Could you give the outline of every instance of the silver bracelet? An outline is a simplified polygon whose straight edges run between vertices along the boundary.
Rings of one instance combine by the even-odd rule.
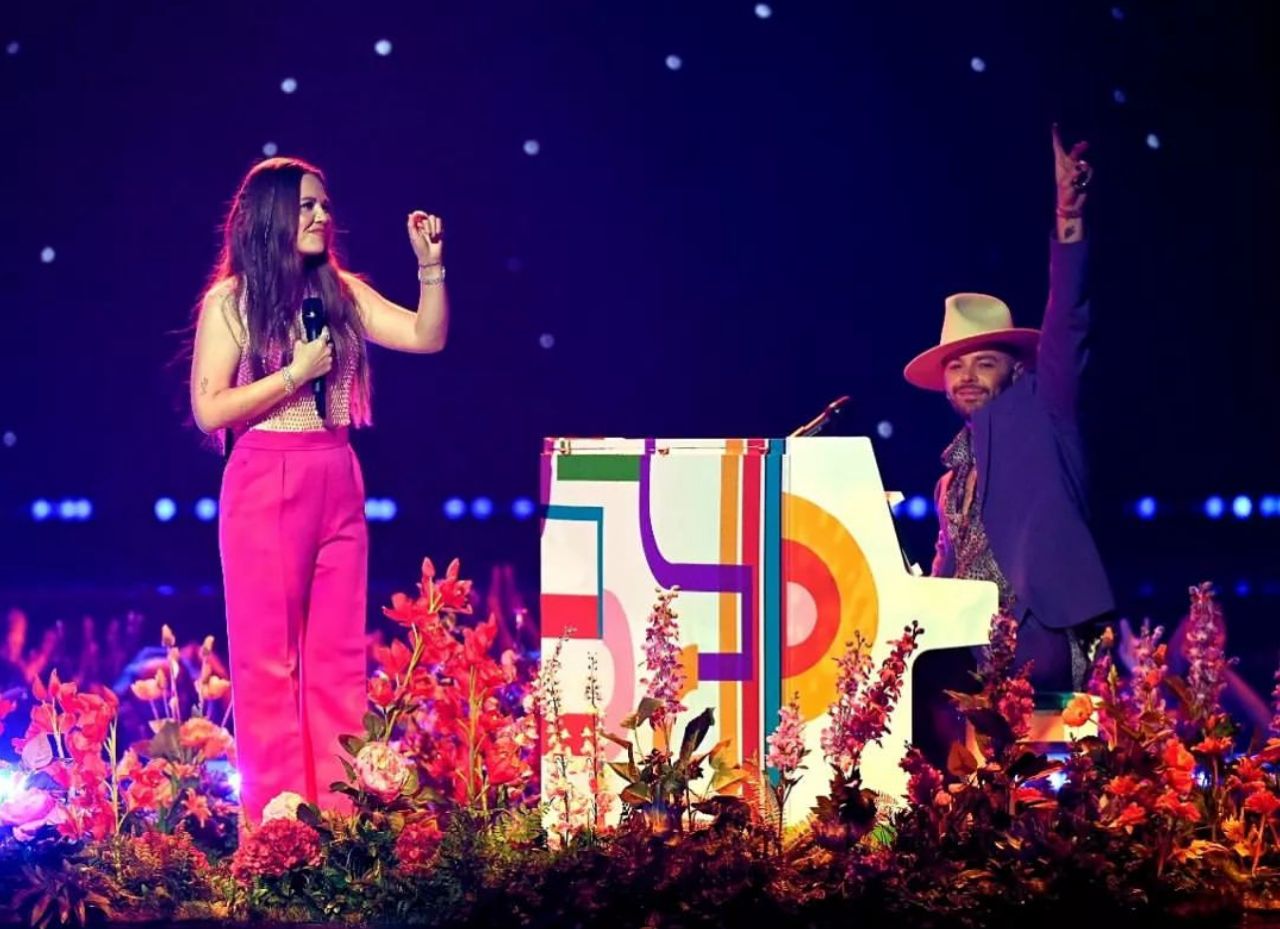
[[[427,265],[425,266],[420,266],[417,275],[418,281],[423,285],[437,285],[441,284],[445,281],[446,271],[444,265],[438,265],[439,269],[437,276],[433,277],[425,277],[423,272],[436,265]]]
[[[296,382],[288,366],[280,368],[284,382],[286,396],[292,394],[296,389]]]

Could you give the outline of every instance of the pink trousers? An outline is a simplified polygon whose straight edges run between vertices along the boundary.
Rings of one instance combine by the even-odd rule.
[[[257,824],[268,801],[283,791],[292,791],[325,807],[347,809],[346,798],[329,790],[331,782],[344,780],[338,735],[361,733],[366,703],[366,619],[368,542],[362,474],[345,429],[298,433],[250,430],[237,439],[223,475],[219,533],[226,600],[236,742],[244,816]]]

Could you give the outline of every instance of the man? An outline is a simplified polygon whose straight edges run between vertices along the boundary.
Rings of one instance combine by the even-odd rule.
[[[1086,279],[1087,250],[1083,213],[1092,169],[1083,159],[1085,142],[1065,152],[1056,125],[1052,131],[1057,189],[1056,230],[1051,242],[1049,298],[1041,331],[1014,327],[1008,306],[996,298],[980,294],[958,294],[946,299],[941,343],[913,359],[903,373],[912,385],[944,393],[965,424],[942,458],[947,470],[935,489],[940,528],[932,575],[987,580],[998,585],[1001,605],[1019,619],[1017,663],[1034,660],[1031,681],[1037,691],[1079,691],[1087,675],[1086,640],[1096,621],[1115,606],[1096,545],[1086,524],[1084,460],[1077,420],[1078,382],[1087,361],[1090,308]]]

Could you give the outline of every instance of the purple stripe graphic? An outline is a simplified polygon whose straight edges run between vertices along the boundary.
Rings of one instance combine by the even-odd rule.
[[[754,593],[750,565],[673,563],[663,556],[658,547],[652,522],[651,497],[651,464],[655,449],[654,439],[646,439],[645,453],[640,462],[639,517],[643,549],[650,569],[659,585],[665,588],[679,585],[682,589],[697,592],[735,592],[741,597],[741,653],[700,653],[698,667],[699,680],[729,681],[745,681],[751,678],[754,641],[751,618]],[[722,505],[736,506],[738,501],[722,501]]]

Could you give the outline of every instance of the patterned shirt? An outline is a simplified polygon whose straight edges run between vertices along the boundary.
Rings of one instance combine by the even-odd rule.
[[[977,487],[971,431],[966,425],[942,454],[942,461],[952,474],[942,500],[944,525],[955,555],[955,578],[993,581],[998,587],[1001,609],[1012,609],[1015,598],[1012,587],[995,559],[981,517],[981,502]],[[966,508],[966,497],[972,481],[973,495]]]

